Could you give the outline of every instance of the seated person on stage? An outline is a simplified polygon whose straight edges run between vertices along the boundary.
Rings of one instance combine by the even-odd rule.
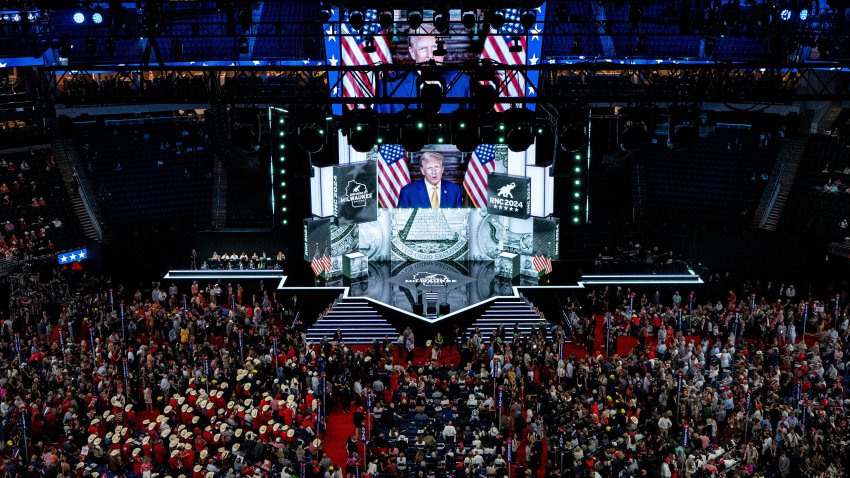
[[[410,182],[400,190],[398,208],[458,208],[463,207],[462,200],[462,191],[460,186],[448,181],[442,181],[443,169],[443,154],[428,151],[422,154],[420,167],[423,179]]]
[[[423,25],[419,30],[410,34],[408,38],[408,52],[414,64],[423,64],[431,62],[442,65],[444,56],[434,56],[437,49],[437,37],[433,28]],[[397,73],[394,78],[388,78],[379,83],[376,95],[381,96],[407,98],[414,98],[419,96],[418,88],[419,72],[415,71],[408,74]],[[453,71],[445,73],[446,97],[469,97],[469,79],[463,72]],[[402,104],[379,104],[374,107],[380,113],[398,113],[406,107]],[[458,104],[448,103],[441,106],[440,113],[448,113],[458,108]],[[417,104],[410,107],[416,108]]]
[[[212,260],[217,261],[221,259],[220,255],[216,252],[218,251],[214,251],[211,257]]]

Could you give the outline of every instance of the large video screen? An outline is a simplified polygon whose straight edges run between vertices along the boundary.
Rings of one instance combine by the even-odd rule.
[[[468,98],[470,79],[461,67],[477,60],[494,65],[537,65],[541,58],[544,21],[546,4],[539,7],[530,11],[535,16],[532,28],[526,29],[521,22],[524,11],[520,9],[500,9],[498,13],[504,21],[494,29],[494,22],[484,23],[485,18],[493,18],[497,12],[483,9],[462,11],[458,9],[449,10],[445,25],[434,10],[421,10],[422,23],[414,30],[408,21],[411,11],[402,8],[390,11],[346,9],[333,8],[328,22],[323,25],[326,61],[330,66],[359,66],[436,63],[441,64],[458,64],[458,70],[447,73],[444,79],[446,98]],[[418,93],[419,72],[393,72],[390,67],[379,71],[328,71],[331,96],[343,98],[376,97],[415,97]],[[500,97],[512,98],[535,95],[539,72],[532,70],[521,72],[501,70],[496,67]],[[405,108],[400,104],[380,104],[375,108],[381,113],[393,113]],[[446,113],[457,108],[458,103],[446,102],[439,112]],[[343,106],[336,104],[333,113],[337,115],[342,114]],[[465,21],[463,14],[473,14],[474,22]],[[510,104],[497,104],[497,110],[507,109]],[[352,18],[352,12],[362,13],[362,17]],[[387,15],[391,15],[391,21],[387,23]],[[381,27],[382,21],[388,28]]]

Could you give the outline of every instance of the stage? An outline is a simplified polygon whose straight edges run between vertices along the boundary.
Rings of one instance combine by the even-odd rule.
[[[366,272],[361,277],[351,278],[340,276],[326,278],[315,276],[307,264],[286,275],[283,270],[171,270],[163,278],[169,280],[191,280],[205,283],[226,282],[230,280],[266,280],[274,283],[277,290],[307,296],[312,292],[337,292],[340,299],[358,299],[427,323],[434,323],[460,315],[501,298],[520,298],[525,290],[571,291],[598,285],[698,285],[703,283],[702,279],[690,269],[668,273],[648,273],[632,270],[627,273],[587,274],[579,276],[557,265],[554,273],[537,277],[523,275],[511,278],[497,276],[493,261],[419,261],[397,262],[369,262]]]

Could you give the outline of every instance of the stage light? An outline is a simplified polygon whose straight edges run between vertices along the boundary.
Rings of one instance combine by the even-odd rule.
[[[559,126],[558,135],[558,143],[560,148],[566,152],[574,152],[579,151],[585,148],[587,144],[587,136],[586,125],[578,121],[570,121],[563,125]]]
[[[512,43],[509,47],[509,52],[514,53],[521,53],[523,50],[520,37],[516,36],[512,38]]]
[[[104,11],[100,7],[96,7],[91,16],[92,22],[97,25],[99,25],[103,23],[104,19]]]
[[[626,120],[622,129],[621,130],[619,138],[620,146],[623,151],[634,151],[642,148],[648,140],[648,129],[645,123],[641,121]]]
[[[425,68],[420,74],[417,81],[417,86],[421,102],[419,107],[424,111],[432,113],[437,113],[441,108],[446,88],[446,81],[441,72],[431,68]],[[432,59],[432,66],[434,64]]]
[[[435,29],[440,33],[444,33],[448,31],[450,18],[449,15],[449,11],[444,9],[439,10],[435,10],[433,16],[433,24]]]
[[[452,115],[452,133],[453,141],[458,150],[462,152],[470,152],[480,145],[480,133],[477,112],[472,110],[458,109]]]
[[[86,17],[84,13],[80,12],[75,12],[72,18],[75,24],[81,24],[85,22]]]
[[[476,16],[474,11],[464,11],[462,14],[462,23],[464,27],[468,30],[470,30],[476,27]]]
[[[324,24],[328,23],[332,15],[332,9],[323,3],[322,3],[319,10],[318,17],[320,23]]]
[[[530,30],[534,25],[536,21],[536,15],[534,10],[527,10],[523,12],[520,18],[520,23],[522,27],[526,30]]]
[[[350,10],[348,18],[352,29],[358,31],[362,29],[364,24],[364,13],[360,10]]]
[[[428,140],[429,124],[428,114],[421,110],[415,110],[409,109],[402,113],[400,124],[400,143],[405,150],[410,152],[419,151],[423,149]]]
[[[326,142],[327,136],[327,122],[324,111],[309,108],[305,111],[300,111],[298,115],[297,137],[300,148],[306,152],[311,153],[317,153],[322,150]]]
[[[434,50],[433,55],[437,57],[444,57],[447,55],[447,51],[445,47],[445,41],[443,40],[438,40],[435,42],[437,46],[438,47]]]
[[[364,47],[363,48],[363,52],[368,54],[375,53],[377,50],[375,44],[375,40],[373,36],[369,36],[365,41]]]
[[[781,20],[786,21],[790,20],[792,16],[792,13],[790,9],[782,9],[780,15]]]
[[[505,22],[505,18],[503,12],[497,11],[491,14],[489,21],[491,28],[497,30],[501,29]]]
[[[407,21],[409,26],[411,30],[416,30],[422,25],[423,19],[423,15],[422,10],[412,10],[408,12],[408,17]]]
[[[380,13],[379,20],[379,24],[384,31],[389,31],[392,27],[394,23],[393,18],[393,13],[388,11]]]
[[[374,147],[376,138],[378,134],[379,122],[378,114],[372,109],[358,109],[347,111],[346,114],[348,122],[348,140],[350,145],[355,151],[363,153],[371,151]]]
[[[472,94],[475,100],[474,103],[476,111],[480,114],[486,114],[493,110],[499,95],[498,88],[498,78],[494,70],[488,68],[478,72],[475,76],[473,84]]]
[[[518,152],[526,151],[533,143],[535,138],[534,129],[535,117],[533,111],[520,107],[515,107],[505,111],[505,118],[506,128],[505,141],[511,151]]]
[[[802,21],[806,21],[809,15],[809,11],[807,9],[803,9],[800,11],[799,18]]]
[[[241,54],[248,54],[249,52],[250,46],[247,37],[243,36],[241,36],[238,41],[238,52]]]

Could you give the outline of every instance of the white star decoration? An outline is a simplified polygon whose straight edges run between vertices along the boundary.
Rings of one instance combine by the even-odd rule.
[[[532,96],[536,94],[536,91],[533,86],[529,85],[528,88],[528,96]]]
[[[532,32],[532,41],[539,41],[539,35],[541,31],[540,30],[536,24],[535,25],[530,31],[531,34]]]
[[[336,56],[332,54],[332,56],[328,61],[331,66],[336,66],[339,60],[334,57]]]
[[[78,255],[79,257],[79,259],[85,259],[86,257],[86,252],[84,251],[80,251]]]
[[[536,65],[540,58],[536,57],[536,52],[535,55],[534,53],[530,59],[529,57],[529,64],[532,65]]]
[[[335,36],[333,34],[333,27],[331,26],[325,32],[328,36],[328,41],[336,41],[335,38]]]
[[[62,255],[64,256],[60,256],[60,262],[64,263],[68,260],[66,256]]]

